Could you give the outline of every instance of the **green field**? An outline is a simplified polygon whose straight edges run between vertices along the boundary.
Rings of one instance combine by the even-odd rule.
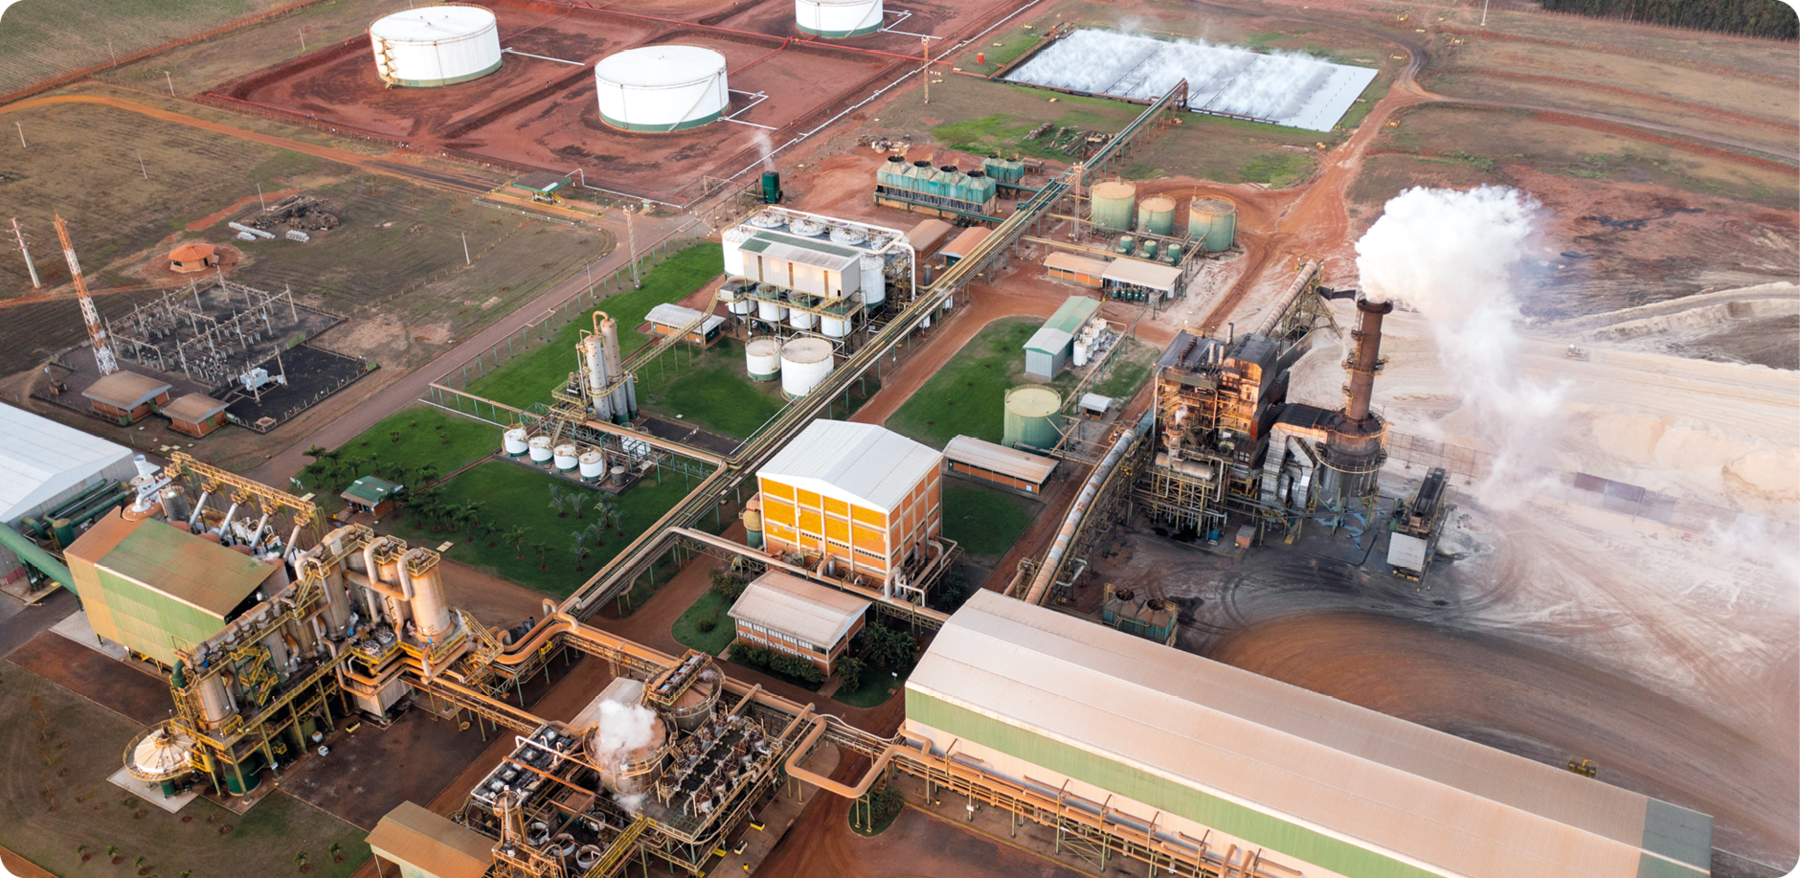
[[[951,481],[947,481],[943,489],[944,521],[944,536],[957,542],[965,553],[976,558],[997,558],[1009,550],[1042,509],[1042,503],[1004,489]]]
[[[256,794],[258,802],[246,815],[235,815],[203,798],[189,803],[177,814],[169,814],[107,781],[120,766],[120,753],[142,724],[122,717],[18,666],[6,663],[0,693],[0,735],[9,755],[9,767],[0,780],[0,844],[55,874],[73,876],[122,876],[138,874],[137,857],[145,857],[147,872],[171,878],[191,870],[195,876],[298,875],[294,855],[305,851],[316,878],[345,878],[369,859],[365,832],[265,784]],[[334,842],[341,847],[346,860],[336,864],[327,851]],[[113,866],[104,852],[115,845],[123,862]],[[93,858],[83,863],[80,846]],[[115,673],[135,673],[120,667]]]
[[[691,648],[716,656],[732,642],[735,636],[734,622],[726,613],[730,605],[721,595],[709,589],[700,596],[673,624],[671,633],[678,642]],[[716,626],[709,632],[701,632],[696,624],[703,618],[711,618]]]
[[[679,301],[719,275],[722,269],[722,247],[715,243],[701,243],[678,252],[644,276],[642,289],[623,292],[602,301],[598,307],[618,322],[621,355],[628,356],[649,342],[649,337],[635,331],[655,305]],[[549,343],[517,356],[469,383],[468,392],[500,403],[521,408],[547,400],[551,391],[563,382],[575,366],[575,346],[583,330],[592,331],[591,321],[578,319],[566,324]]]
[[[779,382],[755,382],[749,381],[742,342],[726,338],[703,352],[684,347],[675,348],[641,371],[638,392],[641,408],[671,420],[677,417],[720,434],[740,439],[747,438],[785,406]]]
[[[305,488],[321,495],[316,499],[329,510],[342,507],[337,495],[359,476],[374,475],[416,488],[421,467],[432,466],[440,477],[492,453],[499,446],[498,427],[423,406],[414,406],[387,417],[298,476]],[[399,432],[399,441],[395,443],[393,433]]]
[[[433,490],[454,504],[484,503],[480,521],[497,530],[427,530],[411,514],[396,522],[392,531],[415,545],[433,546],[442,541],[452,541],[449,558],[558,597],[566,597],[688,494],[680,474],[664,473],[660,486],[652,474],[612,501],[624,512],[621,535],[608,525],[601,544],[588,543],[588,557],[578,560],[572,555],[573,532],[598,521],[593,513],[592,498],[610,496],[509,462],[496,460],[475,467]],[[593,496],[579,518],[572,514],[560,514],[548,505],[552,486],[563,492],[586,491]],[[528,532],[523,559],[513,544],[505,540],[506,531],[516,527]],[[549,549],[542,563],[532,544],[545,543]]]

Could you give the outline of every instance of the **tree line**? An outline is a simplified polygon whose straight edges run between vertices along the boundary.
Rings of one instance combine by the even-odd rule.
[[[1800,14],[1782,0],[1540,0],[1544,10],[1618,19],[1784,40],[1800,40]]]

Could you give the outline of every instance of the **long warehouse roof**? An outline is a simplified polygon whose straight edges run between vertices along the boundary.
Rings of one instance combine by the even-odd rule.
[[[1710,863],[1710,817],[1348,703],[991,592],[977,592],[945,625],[906,684],[910,692],[1006,723],[1104,759],[1440,874],[1479,876],[1526,875],[1657,876],[1704,875]]]
[[[37,511],[39,507],[69,490],[89,482],[108,468],[129,460],[133,454],[130,449],[10,405],[0,404],[0,524]]]
[[[730,618],[759,624],[792,635],[814,645],[828,648],[834,646],[866,612],[870,605],[868,601],[778,570],[769,570],[748,584],[742,594],[728,611]]]
[[[877,425],[817,419],[758,471],[758,476],[884,512],[892,512],[930,472],[942,467],[942,453]]]

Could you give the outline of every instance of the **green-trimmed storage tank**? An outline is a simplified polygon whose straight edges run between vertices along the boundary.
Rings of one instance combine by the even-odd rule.
[[[1122,232],[1130,230],[1135,204],[1135,186],[1129,182],[1119,181],[1110,181],[1097,184],[1092,188],[1090,219],[1100,230]]]
[[[1003,446],[1017,448],[1022,446],[1047,450],[1055,447],[1059,439],[1061,395],[1052,388],[1041,386],[1023,386],[1010,389],[1004,398]]]
[[[1166,236],[1173,235],[1176,202],[1171,198],[1159,195],[1146,198],[1137,206],[1137,229],[1141,232]]]
[[[1218,198],[1194,198],[1189,207],[1189,239],[1198,242],[1206,252],[1216,252],[1229,249],[1235,241],[1236,207],[1229,201]]]
[[[1124,235],[1119,237],[1115,245],[1115,253],[1122,255],[1132,255],[1134,248],[1134,239],[1128,235]]]

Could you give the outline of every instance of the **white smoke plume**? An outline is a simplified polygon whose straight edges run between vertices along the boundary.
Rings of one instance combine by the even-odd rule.
[[[764,171],[774,171],[775,167],[771,157],[773,149],[772,141],[767,131],[759,128],[752,128],[753,136],[753,142],[758,152]]]
[[[638,704],[625,704],[606,700],[600,704],[598,728],[595,738],[596,756],[603,759],[613,756],[622,758],[629,753],[647,746],[652,742],[656,721],[656,712]]]
[[[1440,362],[1482,430],[1497,446],[1491,472],[1474,493],[1489,508],[1511,508],[1524,500],[1537,476],[1535,451],[1548,445],[1548,429],[1563,400],[1563,388],[1542,386],[1526,376],[1519,362],[1518,307],[1512,292],[1535,236],[1535,217],[1541,206],[1527,195],[1507,187],[1488,186],[1464,191],[1418,188],[1405,190],[1385,205],[1383,214],[1356,244],[1362,289],[1370,300],[1399,302],[1423,315],[1430,322]]]
[[[638,815],[641,811],[643,803],[646,797],[642,794],[633,794],[629,795],[616,793],[613,796],[614,801],[632,815]]]

